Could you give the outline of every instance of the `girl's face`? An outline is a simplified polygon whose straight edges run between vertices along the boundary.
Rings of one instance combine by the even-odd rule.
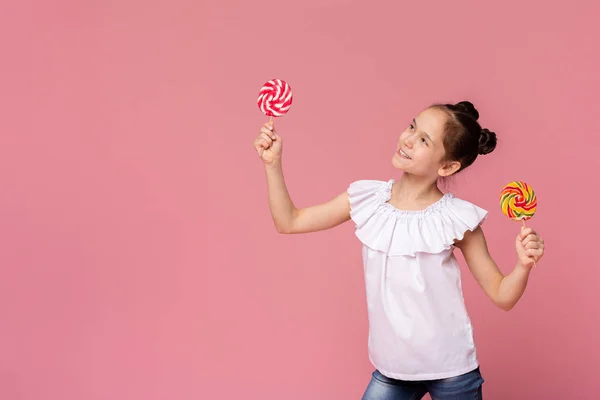
[[[405,130],[400,134],[396,151],[392,160],[393,166],[407,173],[414,175],[436,179],[440,176],[449,176],[461,167],[459,163],[445,161],[446,154],[443,141],[444,137],[444,127],[447,117],[446,113],[436,108],[428,108],[419,114]]]

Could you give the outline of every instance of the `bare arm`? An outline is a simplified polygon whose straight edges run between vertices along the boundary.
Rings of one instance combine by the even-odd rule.
[[[285,234],[314,232],[332,228],[350,219],[350,206],[347,192],[344,192],[327,202],[306,208],[296,209],[286,187],[281,160],[282,139],[268,123],[261,129],[261,133],[255,142],[255,147],[259,155],[264,161],[267,180],[269,208],[277,231]]]
[[[526,288],[533,260],[539,260],[543,254],[543,242],[536,233],[529,229],[523,230],[517,238],[517,264],[511,273],[505,276],[501,272],[489,253],[483,230],[479,227],[472,232],[468,231],[462,241],[455,244],[460,248],[473,275],[488,297],[500,308],[506,311],[512,309],[522,296]]]

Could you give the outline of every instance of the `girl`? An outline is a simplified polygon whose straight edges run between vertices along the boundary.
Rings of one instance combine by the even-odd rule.
[[[404,172],[397,181],[362,180],[350,184],[349,189],[328,202],[307,208],[297,209],[292,202],[284,181],[281,162],[282,139],[269,122],[263,126],[253,145],[264,163],[267,177],[269,206],[277,230],[281,233],[307,233],[332,228],[350,219],[356,224],[356,235],[363,245],[362,255],[365,275],[369,325],[369,358],[376,369],[363,396],[363,400],[420,399],[428,392],[434,400],[453,399],[481,399],[483,383],[473,340],[472,326],[463,299],[459,267],[452,251],[457,247],[461,250],[471,272],[488,297],[502,310],[511,310],[525,290],[532,265],[544,255],[544,241],[531,229],[522,228],[516,239],[516,265],[511,273],[504,276],[491,257],[480,225],[486,216],[486,211],[449,193],[442,193],[437,184],[439,179],[458,173],[472,164],[478,155],[491,153],[496,145],[496,133],[481,128],[478,122],[479,114],[470,102],[464,101],[457,104],[436,104],[422,111],[400,135],[392,160],[393,166]]]

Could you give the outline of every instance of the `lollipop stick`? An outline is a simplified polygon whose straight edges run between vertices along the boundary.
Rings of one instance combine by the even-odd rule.
[[[273,123],[273,119],[272,115],[269,119],[269,123],[272,127]]]
[[[524,228],[528,228],[527,227],[525,223],[525,220],[523,219],[522,221]],[[534,268],[536,268],[537,267],[536,262],[534,257],[532,257],[534,261]]]

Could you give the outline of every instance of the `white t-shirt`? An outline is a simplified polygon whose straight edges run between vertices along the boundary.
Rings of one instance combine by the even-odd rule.
[[[363,180],[352,183],[348,189],[352,219],[356,225],[356,235],[363,244],[363,258],[369,321],[369,356],[373,365],[387,377],[404,380],[428,380],[449,378],[469,372],[478,367],[471,322],[464,303],[459,266],[453,254],[455,240],[462,239],[466,231],[476,229],[487,215],[486,211],[449,193],[445,194],[441,199],[422,211],[403,211],[388,203],[394,179],[387,181]]]

